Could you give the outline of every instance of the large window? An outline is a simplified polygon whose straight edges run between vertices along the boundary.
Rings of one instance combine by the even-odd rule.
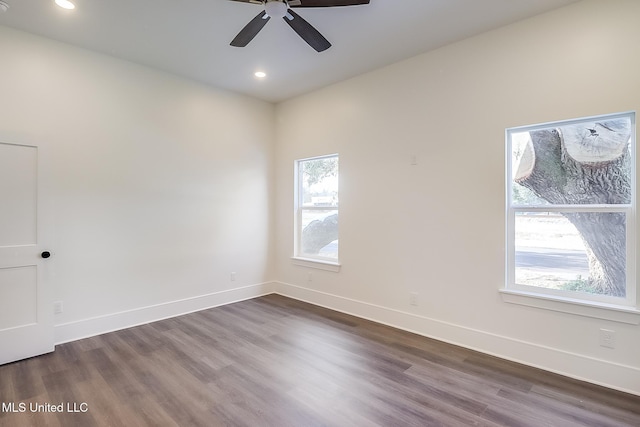
[[[635,262],[635,116],[632,112],[549,124],[507,129],[507,289],[545,295],[554,298],[588,301],[630,306],[636,306]]]
[[[296,215],[295,252],[296,257],[333,263],[337,263],[338,259],[338,155],[330,155],[321,157],[305,159],[296,161]]]

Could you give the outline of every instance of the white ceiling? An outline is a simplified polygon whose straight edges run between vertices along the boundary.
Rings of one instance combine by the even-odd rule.
[[[245,48],[234,48],[228,44],[244,26],[262,10],[260,5],[223,0],[75,0],[77,8],[70,12],[56,6],[53,0],[3,0],[11,6],[8,11],[0,14],[0,24],[104,53],[169,72],[214,86],[273,102],[277,102],[492,29],[578,1],[574,0],[372,0],[369,5],[346,7],[295,9],[298,13],[321,32],[334,46],[319,54],[310,47],[282,20],[271,20],[257,37]],[[257,70],[264,70],[269,76],[260,81],[252,75]]]

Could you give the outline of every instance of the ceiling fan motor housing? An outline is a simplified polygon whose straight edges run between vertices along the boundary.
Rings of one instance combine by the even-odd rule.
[[[276,0],[268,0],[265,5],[265,10],[268,16],[274,18],[282,18],[286,16],[288,7],[284,1]]]

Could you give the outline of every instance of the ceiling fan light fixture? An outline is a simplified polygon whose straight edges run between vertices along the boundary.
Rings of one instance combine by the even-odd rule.
[[[269,0],[265,5],[265,10],[268,16],[275,18],[281,18],[286,17],[288,8],[286,3],[282,1],[278,0]]]
[[[75,4],[68,0],[55,0],[55,3],[60,7],[69,10],[75,9]]]

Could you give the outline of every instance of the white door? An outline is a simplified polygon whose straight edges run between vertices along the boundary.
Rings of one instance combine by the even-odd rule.
[[[41,155],[39,147],[4,143],[0,142],[0,364],[6,363],[54,351],[52,293],[47,281],[48,276],[47,253],[51,248],[43,247],[45,231],[39,218],[43,216],[45,208],[40,162]]]

